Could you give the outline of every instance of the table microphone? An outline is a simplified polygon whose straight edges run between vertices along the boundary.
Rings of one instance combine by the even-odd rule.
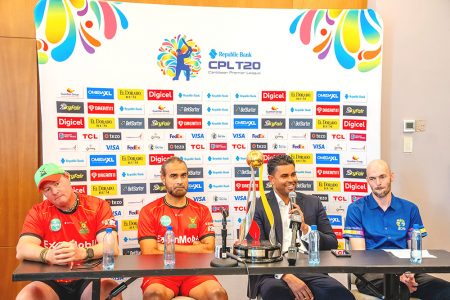
[[[215,267],[234,267],[238,265],[238,262],[234,259],[229,258],[227,254],[226,243],[227,231],[226,227],[227,223],[226,219],[229,215],[229,211],[226,209],[222,208],[221,210],[222,216],[222,228],[221,232],[222,240],[222,247],[220,251],[220,258],[215,258],[210,262],[210,266]]]
[[[293,267],[296,263],[297,255],[298,250],[296,245],[297,235],[298,230],[301,222],[301,217],[297,212],[290,214],[291,223],[290,226],[292,229],[292,233],[291,244],[288,249],[287,256],[288,264]],[[293,205],[295,202],[296,198],[296,194],[293,190],[292,192],[289,192],[289,198],[291,205],[291,209],[295,208],[294,207]]]

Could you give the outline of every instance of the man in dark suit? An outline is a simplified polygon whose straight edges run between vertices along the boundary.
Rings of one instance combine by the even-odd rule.
[[[320,250],[327,250],[337,248],[338,243],[321,202],[317,197],[298,193],[296,195],[296,202],[292,210],[288,194],[295,191],[298,180],[295,169],[295,163],[289,155],[278,155],[270,159],[267,164],[268,176],[273,188],[266,196],[274,216],[274,221],[276,241],[282,245],[282,250],[286,251],[291,243],[292,231],[289,227],[290,222],[289,215],[295,212],[300,215],[302,221],[299,231],[300,249],[305,251],[308,247],[308,235],[310,231],[310,225],[317,225],[320,236]],[[336,280],[326,274],[314,273],[298,273],[292,274],[259,275],[250,277],[250,297],[255,298],[258,294],[265,300],[275,300],[294,299],[298,300],[325,299],[355,299],[351,292]],[[269,240],[270,224],[260,199],[256,203],[254,218],[260,229],[260,240]]]

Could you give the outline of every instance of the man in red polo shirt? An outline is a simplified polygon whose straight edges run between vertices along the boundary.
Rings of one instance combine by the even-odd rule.
[[[214,253],[215,239],[211,215],[207,207],[194,201],[186,196],[188,188],[188,171],[185,162],[177,157],[173,156],[164,162],[161,168],[161,179],[166,188],[167,192],[165,196],[155,200],[147,205],[140,211],[138,225],[138,238],[142,254],[161,254],[165,250],[163,241],[167,226],[171,225],[175,234],[176,240],[175,251],[190,253]],[[214,276],[210,275],[202,276],[178,276],[144,277],[142,287],[144,299],[171,299],[177,295],[189,296],[196,299],[228,299],[226,292]]]
[[[59,165],[49,163],[41,166],[35,174],[34,179],[39,190],[47,199],[33,206],[26,216],[17,246],[17,259],[24,260],[39,261],[46,264],[67,265],[72,266],[76,263],[102,257],[103,249],[102,243],[106,228],[113,228],[113,234],[117,240],[115,221],[109,204],[104,200],[94,197],[77,193],[72,190],[69,173],[65,172]],[[62,299],[66,300],[79,299],[90,299],[92,292],[91,280],[76,280],[69,279],[63,280],[35,281],[24,287],[15,299]],[[105,299],[109,293],[118,284],[110,279],[102,279],[101,284],[101,298]],[[114,254],[118,254],[117,242]],[[114,299],[121,299],[120,295]]]

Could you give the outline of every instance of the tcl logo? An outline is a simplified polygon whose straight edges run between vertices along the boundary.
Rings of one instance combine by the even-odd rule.
[[[152,165],[161,165],[169,158],[175,155],[173,154],[150,154],[149,157],[149,164]]]
[[[58,117],[57,120],[57,127],[60,128],[85,128],[84,119],[83,117]]]
[[[245,206],[235,206],[233,207],[235,212],[246,212],[247,210]]]
[[[207,148],[202,144],[192,144],[190,145],[192,150],[204,150]]]
[[[350,182],[344,181],[344,191],[347,192],[366,192],[368,191],[366,182]]]
[[[332,197],[334,201],[339,202],[347,202],[347,201],[346,197],[342,196],[337,196],[333,195]]]
[[[76,192],[82,194],[87,194],[87,185],[73,185],[72,183],[72,189]]]
[[[367,125],[367,121],[365,120],[354,120],[344,119],[343,122],[343,129],[346,130],[366,130]]]
[[[82,138],[85,140],[97,140],[98,138],[99,137],[95,134],[82,134]]]
[[[331,134],[333,140],[345,140],[345,136],[341,134]]]
[[[153,100],[172,101],[173,99],[173,91],[171,90],[147,90],[147,94],[148,100]]]
[[[232,145],[232,149],[240,149],[245,150],[246,148],[247,147],[243,144],[232,144],[231,147]]]
[[[262,96],[261,100],[264,101],[286,101],[286,92],[284,91],[262,91]]]

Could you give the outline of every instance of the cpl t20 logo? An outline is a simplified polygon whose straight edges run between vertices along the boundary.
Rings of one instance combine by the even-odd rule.
[[[200,47],[191,39],[187,39],[186,35],[179,35],[167,40],[166,38],[159,49],[159,53],[157,59],[157,63],[160,68],[162,73],[170,77],[174,80],[178,80],[184,77],[186,81],[196,77],[201,69],[201,62]]]
[[[405,223],[404,219],[400,219],[402,218],[396,220],[396,224],[398,228],[398,230],[402,230],[402,231],[406,230]]]

